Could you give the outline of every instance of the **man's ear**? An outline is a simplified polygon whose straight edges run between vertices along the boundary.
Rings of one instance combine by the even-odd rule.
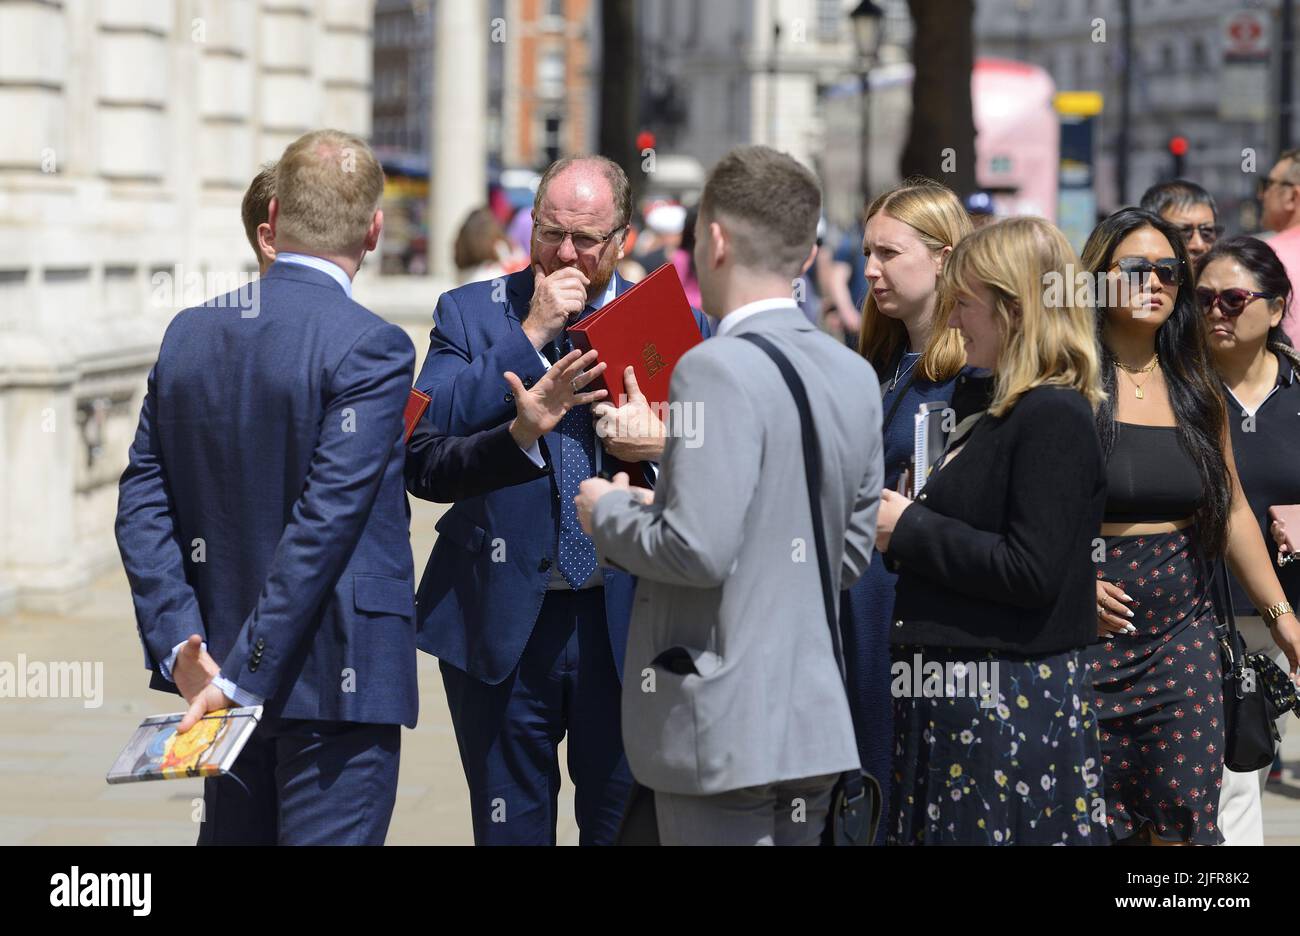
[[[709,258],[713,269],[717,269],[725,263],[729,253],[729,245],[726,232],[718,221],[711,221],[708,228],[710,240]]]
[[[819,251],[818,245],[815,242],[808,256],[803,263],[800,272],[800,276],[806,273],[815,261]]]
[[[272,242],[275,240],[278,221],[278,211],[279,207],[278,198],[273,196],[268,205],[268,221],[266,222],[270,231]]]
[[[382,210],[376,210],[366,234],[365,245],[365,250],[372,253],[376,248],[383,229],[383,214]]]
[[[274,233],[269,222],[262,222],[257,227],[255,232],[259,253],[267,259],[273,262],[277,255],[274,243]]]

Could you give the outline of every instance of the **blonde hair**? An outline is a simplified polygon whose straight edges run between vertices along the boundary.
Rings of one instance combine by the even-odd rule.
[[[336,130],[327,129],[309,132],[288,145],[277,164],[273,192],[278,202],[277,241],[297,244],[327,254],[351,253],[362,245],[383,193],[384,173],[368,144],[359,137]]]
[[[943,184],[918,176],[877,197],[867,210],[863,223],[881,212],[912,227],[924,245],[933,252],[954,246],[973,230],[969,216],[954,192]],[[958,333],[946,325],[954,299],[939,282],[930,336],[917,365],[917,373],[936,383],[953,378],[965,363],[964,347]],[[885,316],[878,308],[873,293],[869,290],[863,305],[858,351],[881,373],[907,345],[906,327],[902,322]]]
[[[994,316],[1003,339],[997,362],[993,400],[988,411],[995,416],[1005,415],[1024,393],[1038,386],[1063,386],[1078,390],[1095,410],[1104,398],[1092,307],[1078,302],[1071,273],[1082,268],[1066,237],[1050,223],[1038,218],[1022,217],[1003,220],[978,230],[960,242],[949,257],[941,276],[952,296],[971,296],[977,283],[993,294]]]

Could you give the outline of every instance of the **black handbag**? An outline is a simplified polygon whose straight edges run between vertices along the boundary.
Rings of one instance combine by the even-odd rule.
[[[1275,721],[1282,714],[1267,687],[1270,682],[1276,684],[1276,677],[1270,670],[1282,671],[1265,653],[1246,654],[1244,641],[1237,630],[1226,565],[1221,557],[1217,562],[1211,577],[1223,673],[1222,701],[1224,706],[1225,740],[1224,763],[1227,768],[1236,772],[1253,772],[1271,764],[1280,738]]]
[[[822,469],[819,444],[805,387],[798,373],[785,355],[764,336],[751,332],[736,336],[749,341],[765,352],[777,366],[794,399],[799,414],[808,496],[811,511],[816,555],[818,559],[824,606],[837,668],[848,692],[840,635],[819,493],[822,485]],[[859,769],[843,773],[834,786],[830,808],[821,841],[824,846],[868,846],[874,842],[880,817],[882,795],[878,781],[866,771]]]

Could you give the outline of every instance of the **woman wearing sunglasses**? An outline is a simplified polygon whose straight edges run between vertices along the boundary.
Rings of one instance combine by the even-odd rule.
[[[1223,382],[1237,470],[1247,500],[1266,541],[1271,545],[1269,506],[1300,504],[1300,372],[1300,358],[1279,326],[1291,302],[1292,287],[1283,263],[1266,243],[1252,237],[1236,237],[1218,244],[1198,262],[1197,296],[1207,324],[1214,366]],[[1225,771],[1219,806],[1219,824],[1228,845],[1263,844],[1262,793],[1269,767],[1252,774]],[[1237,625],[1249,652],[1276,649],[1263,617],[1234,576],[1230,584]],[[1300,563],[1276,553],[1274,567],[1288,601],[1300,605]],[[1289,718],[1278,719],[1278,731],[1285,731]],[[1283,666],[1287,665],[1279,650],[1275,659]]]
[[[1157,844],[1221,844],[1218,807],[1225,741],[1221,665],[1207,569],[1222,553],[1256,607],[1274,609],[1271,631],[1295,672],[1300,662],[1300,625],[1285,600],[1256,520],[1237,480],[1219,380],[1211,365],[1204,320],[1195,297],[1186,248],[1173,225],[1148,211],[1127,207],[1106,218],[1093,232],[1083,250],[1083,263],[1104,287],[1096,312],[1106,399],[1097,412],[1097,427],[1107,462],[1107,504],[1096,553],[1098,633],[1102,639],[1087,652],[1099,712],[1107,818],[1112,841]]]

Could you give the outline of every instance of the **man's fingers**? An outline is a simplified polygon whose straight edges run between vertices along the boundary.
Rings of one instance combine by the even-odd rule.
[[[517,400],[526,392],[521,381],[515,373],[508,371],[502,374],[516,400]]]
[[[634,367],[630,365],[625,368],[624,377],[625,392],[627,397],[630,402],[637,402],[644,401],[645,397],[641,392],[635,374]]]
[[[592,408],[593,421],[599,422],[608,416],[613,415],[616,411],[615,407],[609,403],[602,403]]]
[[[192,728],[206,713],[206,708],[203,691],[196,694],[178,728],[178,733],[183,734]]]
[[[602,388],[597,390],[576,394],[573,401],[575,405],[585,405],[602,399],[607,396],[607,391]]]
[[[630,487],[630,478],[627,472],[619,471],[613,477],[612,482],[615,487],[626,489]]]

